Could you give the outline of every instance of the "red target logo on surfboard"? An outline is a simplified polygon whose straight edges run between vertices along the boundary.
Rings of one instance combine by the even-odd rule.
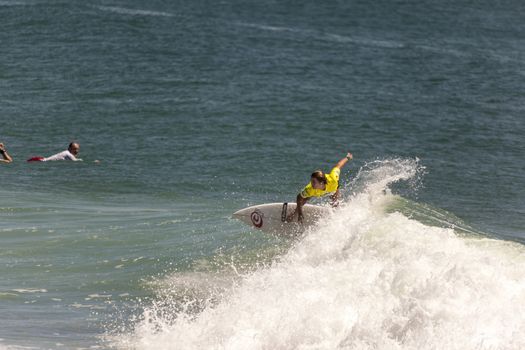
[[[256,210],[251,213],[250,217],[253,225],[258,228],[261,228],[263,224],[263,214],[258,210]]]

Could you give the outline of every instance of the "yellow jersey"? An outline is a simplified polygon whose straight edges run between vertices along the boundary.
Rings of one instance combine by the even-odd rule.
[[[300,194],[302,198],[316,197],[320,197],[326,194],[335,192],[338,188],[338,183],[340,174],[340,170],[338,167],[334,167],[329,174],[325,174],[327,182],[324,190],[318,189],[314,189],[311,182],[302,190]]]

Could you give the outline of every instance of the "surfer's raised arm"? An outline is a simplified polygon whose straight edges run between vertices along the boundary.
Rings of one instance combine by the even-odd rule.
[[[298,207],[287,217],[287,221],[293,221],[295,215],[297,212],[298,221],[303,222],[303,215],[302,208],[306,203],[310,197],[320,197],[326,194],[332,193],[332,205],[337,205],[337,200],[339,196],[338,183],[341,169],[349,160],[353,159],[353,156],[349,151],[346,156],[340,160],[338,162],[330,172],[329,174],[325,174],[322,170],[317,170],[311,174],[311,180],[303,190],[297,196],[296,202]]]
[[[346,156],[339,161],[335,166],[341,170],[348,161],[353,159],[353,156],[349,151]]]

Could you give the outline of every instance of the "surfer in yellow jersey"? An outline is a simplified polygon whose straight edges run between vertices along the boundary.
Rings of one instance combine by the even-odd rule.
[[[317,170],[311,174],[311,180],[303,190],[298,194],[296,199],[297,207],[287,218],[287,221],[293,221],[295,214],[297,214],[298,223],[303,221],[303,215],[302,208],[311,197],[320,197],[326,194],[333,194],[329,197],[332,199],[332,206],[336,206],[339,196],[339,178],[341,169],[347,162],[353,158],[352,153],[347,153],[346,157],[340,160],[334,167],[329,174],[325,174],[322,170]]]

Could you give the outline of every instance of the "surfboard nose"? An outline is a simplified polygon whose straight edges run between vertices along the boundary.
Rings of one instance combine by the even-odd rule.
[[[246,208],[242,209],[241,209],[237,211],[232,214],[232,217],[237,218],[241,216],[243,216],[243,212],[247,211],[246,210]]]

